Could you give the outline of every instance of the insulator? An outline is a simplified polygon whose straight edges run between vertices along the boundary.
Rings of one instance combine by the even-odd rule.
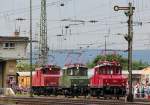
[[[69,26],[65,26],[65,28],[69,28]]]
[[[64,6],[64,3],[61,3],[60,6]]]
[[[70,28],[69,33],[70,31],[70,35],[72,35],[71,30]]]

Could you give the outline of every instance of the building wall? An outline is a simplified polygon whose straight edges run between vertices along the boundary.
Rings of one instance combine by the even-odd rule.
[[[0,61],[0,88],[3,87],[4,87],[4,74],[6,63],[5,61]]]
[[[141,78],[141,82],[144,84],[150,83],[150,74],[142,74]]]
[[[10,84],[10,78],[13,78],[14,82],[16,79],[16,60],[7,60],[4,68],[4,75],[3,79],[4,81],[4,85],[2,86],[7,87],[11,87],[9,86]]]
[[[2,42],[0,45],[0,57],[5,58],[17,58],[15,59],[19,58],[23,58],[22,57],[24,58],[27,57],[26,52],[27,43],[18,42],[20,43],[16,42],[15,45],[15,47],[13,48],[4,48],[4,46]]]
[[[132,74],[132,84],[134,85],[141,81],[141,74]],[[123,74],[124,76],[128,78],[128,74]]]
[[[0,36],[0,58],[1,62],[5,62],[6,63],[2,64],[3,66],[2,70],[0,66],[0,68],[1,72],[0,70],[0,87],[9,87],[9,84],[13,82],[10,82],[13,80],[15,84],[16,76],[16,60],[19,59],[27,58],[27,53],[26,53],[28,42],[29,39],[26,37],[21,37],[9,36],[11,37],[7,36]]]
[[[6,64],[7,75],[16,75],[16,60],[8,60],[7,59]]]
[[[2,66],[3,66],[2,62],[0,62],[0,89],[2,86],[3,77],[2,79],[3,76],[3,70]]]

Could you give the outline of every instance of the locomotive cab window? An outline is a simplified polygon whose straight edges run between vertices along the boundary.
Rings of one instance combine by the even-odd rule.
[[[74,76],[87,76],[87,68],[79,67],[75,67],[67,69],[67,75]]]
[[[111,74],[109,75],[113,74],[113,70],[109,65],[108,70],[108,74]]]
[[[103,67],[99,67],[99,69],[97,73],[100,74],[107,74],[107,69]]]
[[[42,69],[44,75],[45,74],[47,73],[47,69],[45,68]]]
[[[114,72],[112,73],[117,75],[121,74],[121,68],[119,67],[115,67],[113,71]]]
[[[79,75],[82,76],[87,76],[87,68],[81,67],[80,67],[79,71]]]
[[[80,71],[79,67],[75,68],[74,69],[74,76],[78,76],[80,72]]]
[[[60,69],[58,68],[43,68],[42,70],[43,74],[59,74],[60,72],[59,73]]]
[[[102,67],[98,67],[100,68],[96,70],[96,74],[103,74],[103,68]]]
[[[96,74],[101,74],[108,75],[113,74],[113,70],[109,67],[105,67],[107,66],[103,67],[99,67],[99,68],[96,72]]]
[[[73,69],[69,68],[68,70],[67,68],[67,75],[72,76],[73,74]]]
[[[59,68],[52,68],[48,70],[48,73],[51,74],[59,74],[60,70]]]
[[[113,70],[111,66],[109,66],[105,69],[107,69],[107,74],[109,75],[113,74]]]

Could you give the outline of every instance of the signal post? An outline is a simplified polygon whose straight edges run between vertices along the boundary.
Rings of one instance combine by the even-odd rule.
[[[129,84],[129,90],[127,98],[127,101],[132,102],[133,100],[132,85],[132,51],[133,37],[133,13],[135,9],[136,8],[131,5],[133,4],[129,2],[129,6],[128,7],[124,7],[114,6],[114,10],[117,11],[121,10],[125,10],[125,15],[128,16],[128,35],[125,36],[125,38],[128,42],[128,68],[129,76],[128,74]]]

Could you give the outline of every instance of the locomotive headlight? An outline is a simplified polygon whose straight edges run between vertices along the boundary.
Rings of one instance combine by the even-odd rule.
[[[109,86],[109,83],[106,83],[106,86]]]

